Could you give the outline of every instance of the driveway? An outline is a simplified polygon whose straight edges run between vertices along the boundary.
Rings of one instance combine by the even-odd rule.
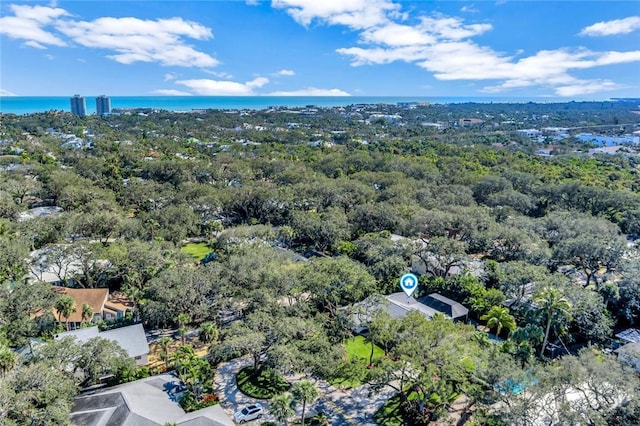
[[[214,375],[214,392],[221,401],[221,406],[233,419],[233,414],[242,407],[257,402],[261,403],[265,409],[265,413],[261,419],[255,420],[246,424],[258,424],[264,421],[276,421],[269,411],[269,401],[249,397],[238,390],[236,383],[236,374],[243,368],[252,364],[247,358],[238,358],[226,363],[223,363],[219,365]]]
[[[373,416],[378,409],[394,394],[393,390],[386,388],[379,393],[369,396],[370,386],[366,385],[345,391],[336,388],[324,380],[313,380],[321,395],[315,403],[308,407],[308,417],[318,412],[323,412],[328,418],[331,425],[376,426]],[[235,378],[236,374],[243,368],[252,364],[247,357],[236,359],[219,365],[214,378],[214,389],[221,401],[222,408],[231,415],[241,407],[252,403],[259,402],[264,406],[267,412],[260,421],[250,422],[255,424],[268,420],[275,421],[274,417],[269,413],[269,400],[260,400],[246,396],[237,389]],[[302,378],[298,376],[286,376],[287,380],[292,383]],[[300,408],[297,415],[301,415]]]

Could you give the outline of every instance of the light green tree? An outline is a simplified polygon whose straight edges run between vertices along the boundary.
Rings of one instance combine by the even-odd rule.
[[[199,338],[203,343],[210,343],[218,340],[219,334],[219,330],[214,322],[205,322],[200,325],[200,329]]]
[[[165,362],[165,367],[168,368],[169,364],[169,347],[173,340],[169,336],[164,336],[158,339],[156,347],[160,349],[159,357]]]
[[[539,312],[545,323],[545,333],[540,353],[543,355],[549,340],[549,335],[553,324],[559,325],[564,321],[571,320],[571,304],[558,289],[551,287],[546,287],[534,296],[533,301],[539,305]]]
[[[0,384],[0,405],[2,409],[2,423],[12,425],[70,425],[69,417],[72,406],[73,398],[77,392],[77,388],[69,375],[58,370],[50,368],[46,363],[34,363],[12,371]]]
[[[312,404],[319,396],[319,392],[313,383],[308,380],[301,380],[293,385],[292,390],[293,399],[295,403],[302,403],[302,415],[301,422],[302,426],[304,426],[305,422],[305,417],[307,404]]]
[[[185,345],[185,343],[187,331],[186,325],[191,321],[191,317],[188,314],[184,313],[180,313],[176,318],[179,328],[179,335],[180,333],[182,345]]]
[[[293,408],[294,401],[292,395],[287,392],[280,394],[276,395],[271,399],[270,404],[270,411],[278,421],[282,422],[286,426],[288,425],[288,419],[295,414],[295,410]]]
[[[72,297],[68,295],[61,296],[56,302],[55,308],[59,316],[65,320],[67,332],[69,329],[69,324],[68,320],[71,315],[77,310],[76,302]]]
[[[496,336],[499,336],[501,331],[505,328],[509,332],[513,331],[516,327],[515,319],[510,313],[508,308],[499,306],[493,306],[488,313],[480,317],[480,319],[487,322],[488,327],[492,329],[496,327]]]
[[[83,303],[82,308],[82,323],[86,323],[91,321],[94,315],[93,309],[92,308],[89,304],[85,303]]]
[[[4,376],[9,372],[17,365],[18,361],[17,354],[9,348],[4,346],[0,343],[0,377]]]

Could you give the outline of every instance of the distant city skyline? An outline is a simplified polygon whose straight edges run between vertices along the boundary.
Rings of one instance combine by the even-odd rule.
[[[111,103],[110,98],[104,95],[101,95],[95,98],[96,106],[96,114],[100,116],[107,115],[111,113]]]
[[[77,94],[70,98],[70,109],[73,114],[82,117],[87,116],[86,101],[84,97],[78,94]]]
[[[0,39],[2,54],[0,65],[0,96],[71,96],[75,93],[112,96],[189,95],[226,96],[477,96],[600,99],[615,97],[640,97],[640,7],[637,1],[471,1],[419,2],[383,0],[251,0],[243,1],[208,1],[82,2],[53,1],[3,2],[0,6]]]

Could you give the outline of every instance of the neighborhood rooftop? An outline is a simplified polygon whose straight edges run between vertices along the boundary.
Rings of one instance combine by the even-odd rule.
[[[88,395],[81,396],[75,399],[71,415],[72,424],[78,426],[147,426],[164,425],[170,423],[179,426],[235,426],[231,420],[219,405],[209,407],[186,414],[176,401],[182,385],[179,379],[170,374],[164,374],[116,386]]]

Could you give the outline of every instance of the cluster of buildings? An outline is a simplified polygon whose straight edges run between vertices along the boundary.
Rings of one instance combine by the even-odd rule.
[[[86,102],[84,97],[77,94],[70,98],[71,112],[75,115],[82,117],[86,116]],[[96,114],[99,116],[103,116],[111,114],[111,103],[110,98],[104,95],[96,97]]]

